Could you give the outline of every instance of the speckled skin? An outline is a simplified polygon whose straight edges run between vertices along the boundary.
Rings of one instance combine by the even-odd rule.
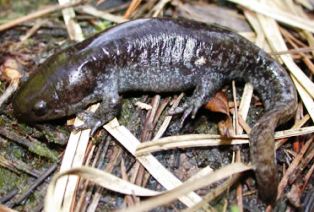
[[[251,147],[251,159],[255,167],[260,196],[265,202],[270,203],[276,198],[277,189],[276,168],[274,152],[274,133],[275,127],[291,118],[296,111],[297,99],[295,89],[286,71],[276,62],[262,50],[238,34],[217,26],[210,26],[191,21],[167,19],[139,19],[116,26],[54,55],[41,65],[38,70],[18,91],[13,101],[13,106],[16,117],[27,122],[43,121],[63,117],[80,112],[89,105],[96,102],[102,102],[94,115],[84,112],[78,114],[84,121],[84,125],[80,128],[91,128],[96,129],[118,114],[120,106],[120,95],[126,92],[134,91],[151,92],[177,92],[194,89],[194,93],[186,103],[170,113],[183,113],[183,120],[189,115],[194,116],[198,109],[216,93],[224,84],[237,79],[251,82],[263,101],[266,112],[253,127],[250,135]]]

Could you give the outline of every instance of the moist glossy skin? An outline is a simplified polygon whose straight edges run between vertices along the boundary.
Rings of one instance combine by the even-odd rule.
[[[17,118],[29,122],[43,121],[62,117],[78,113],[85,123],[81,128],[91,128],[95,130],[118,114],[120,106],[120,96],[125,92],[133,91],[152,92],[177,92],[194,89],[194,93],[188,101],[170,113],[183,113],[183,120],[190,115],[194,116],[198,109],[216,93],[225,84],[234,79],[238,79],[251,82],[263,101],[266,112],[253,127],[250,135],[251,147],[251,159],[255,167],[260,197],[269,204],[275,200],[277,189],[276,167],[274,152],[274,133],[275,127],[291,118],[296,111],[297,99],[295,89],[288,75],[283,68],[263,51],[247,40],[235,33],[217,26],[209,26],[192,21],[167,19],[139,19],[119,25],[64,50],[48,59],[38,70],[21,88],[17,93],[13,101],[14,112]],[[94,115],[81,111],[93,102],[102,102]]]

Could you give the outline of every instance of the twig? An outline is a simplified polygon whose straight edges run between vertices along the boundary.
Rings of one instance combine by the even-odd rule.
[[[302,56],[302,59],[312,73],[313,75],[314,71],[314,66],[312,62],[308,56],[301,52],[298,53]],[[295,42],[294,42],[292,38],[294,37],[289,33],[289,32],[285,30],[281,30],[287,41],[288,42],[295,48],[297,48],[297,46]]]
[[[293,36],[288,31],[282,27],[278,28],[280,29],[281,33],[287,37],[296,44],[302,47],[303,48],[308,48],[307,45]]]
[[[32,26],[33,27],[29,30],[28,30],[26,34],[20,37],[20,41],[22,41],[18,44],[22,44],[23,43],[28,39],[35,34],[38,29],[40,29],[40,27],[46,22],[42,20],[41,20],[37,22]]]
[[[8,204],[9,207],[13,207],[20,204],[24,199],[28,198],[28,196],[32,194],[34,189],[38,186],[51,174],[56,170],[57,166],[57,164],[54,164],[42,175],[37,179],[27,191],[16,200],[13,202]]]
[[[169,103],[170,102],[170,98],[167,98],[165,99],[161,102],[159,107],[157,109],[156,113],[153,123],[156,127],[156,125],[161,115]]]
[[[140,4],[142,0],[132,0],[131,4],[130,5],[124,15],[124,18],[128,19],[131,15],[138,7]]]
[[[300,129],[310,118],[310,117],[308,114],[305,116],[300,120],[293,125],[291,129]],[[283,139],[275,143],[275,148],[276,150],[280,147],[287,141],[289,140],[286,138]]]
[[[158,4],[151,10],[154,12],[152,16],[153,17],[158,17],[158,16],[166,5],[166,4],[170,2],[172,0],[162,0],[158,2]]]
[[[129,176],[128,178],[127,172],[124,161],[122,158],[120,166],[121,174],[123,180],[129,181]],[[126,195],[125,198],[124,197],[127,206],[131,206],[135,205],[135,201],[132,197],[131,195]]]
[[[79,8],[83,13],[84,13],[97,17],[110,21],[116,23],[122,23],[127,21],[129,20],[125,18],[117,15],[113,15],[107,12],[102,11],[97,9],[92,6],[88,5],[85,5]]]
[[[0,32],[8,29],[21,24],[28,21],[35,19],[48,14],[51,13],[67,8],[72,7],[74,7],[85,3],[85,0],[84,0],[76,2],[62,5],[54,5],[35,12],[25,16],[19,18],[11,21],[2,25],[0,25]]]
[[[141,142],[143,142],[147,141],[151,139],[154,128],[155,128],[156,122],[154,122],[155,118],[160,102],[160,95],[155,95],[152,101],[151,106],[152,104],[152,109],[148,111],[141,135]],[[143,183],[144,176],[145,172],[145,170],[143,166],[140,166],[138,170],[133,174],[136,175],[136,179],[135,184],[140,185],[144,184]]]
[[[62,10],[62,13],[63,17],[67,30],[68,34],[71,40],[78,41],[80,41],[84,40],[84,36],[82,30],[80,26],[75,19],[75,13],[73,8],[66,8]],[[68,0],[58,0],[60,5],[64,5],[76,1]]]
[[[115,148],[112,154],[112,158],[108,161],[110,161],[105,170],[110,173],[113,171],[115,164],[117,164],[117,160],[121,157],[122,151],[123,150],[119,147]],[[97,187],[97,188],[94,195],[93,194],[93,198],[90,204],[87,209],[87,212],[94,212],[102,195],[102,190],[104,190],[100,187]],[[110,137],[105,141],[108,143],[105,147],[105,150],[103,156],[104,156],[108,149],[108,146],[111,140]],[[100,169],[102,169],[103,163],[101,160],[97,167]],[[105,157],[101,157],[99,158],[103,158]]]
[[[4,103],[10,98],[17,89],[19,84],[19,79],[15,79],[17,80],[12,80],[12,81],[5,91],[0,97],[0,109],[3,104]]]
[[[271,52],[270,53],[270,54],[275,55],[290,54],[299,54],[303,53],[312,52],[314,51],[314,48],[310,47],[306,47],[302,48],[296,48],[285,51]]]
[[[86,211],[87,206],[90,201],[92,193],[90,189],[88,192],[88,189],[89,181],[85,181],[83,187],[82,191],[83,190],[77,203],[75,206],[75,211]],[[97,168],[101,169],[102,168],[100,164],[102,164],[104,160],[101,160],[99,161],[100,158],[103,159],[105,154],[107,153],[108,147],[110,142],[108,141],[107,136],[104,136],[104,137],[100,143],[92,164],[92,167],[96,167],[96,163],[98,163]],[[88,162],[85,162],[85,165],[88,165]],[[92,154],[89,155],[92,156]]]
[[[239,114],[238,118],[239,124],[244,130],[247,134],[250,134],[251,130],[251,128],[250,127],[240,114]]]
[[[56,159],[57,161],[57,155],[56,151],[51,150],[44,144],[35,139],[30,137],[30,139],[33,141],[31,142],[27,139],[15,133],[15,132],[4,127],[3,127],[1,128],[0,129],[0,135],[1,135],[9,139],[10,140],[15,142],[22,146],[27,148],[30,152],[34,153],[43,157],[45,157],[55,161]]]
[[[306,151],[307,151],[311,144],[313,140],[313,138],[309,139],[311,140],[308,140],[301,150],[300,152],[290,165],[286,172],[282,178],[278,186],[278,192],[277,199],[281,198],[284,192],[284,190],[288,183],[288,179],[289,177],[294,171],[298,166],[302,159]]]
[[[314,172],[314,162],[311,167],[307,173],[306,174],[304,178],[304,182],[302,190],[304,191],[309,181],[312,176],[312,175]]]
[[[80,197],[77,201],[75,205],[75,211],[86,211],[87,204],[83,204],[87,201],[89,201],[90,197],[89,193],[87,190],[89,183],[89,181],[87,180],[81,179],[79,183],[79,188],[82,191],[77,191],[80,193]],[[89,148],[91,145],[91,150],[86,152],[89,152],[86,160],[84,163],[84,165],[88,166],[92,157],[93,157],[96,146],[92,143],[90,143],[88,144]],[[93,163],[91,166],[91,167],[95,167],[96,161],[98,158],[99,157],[102,146],[103,145],[100,145],[97,152],[96,153]]]
[[[3,204],[7,202],[11,199],[17,194],[19,190],[16,188],[15,188],[9,192],[4,196],[0,198],[0,204]]]
[[[238,129],[239,131],[238,127],[239,123],[238,125],[238,108],[236,98],[237,100],[237,98],[235,82],[233,79],[232,84],[232,91],[233,95],[234,109],[234,125],[235,133],[238,134],[239,134]]]
[[[242,185],[243,184],[239,183],[236,188],[236,195],[237,205],[239,209],[240,212],[243,212],[243,192]],[[236,154],[235,158],[236,162],[241,162],[241,152],[239,148],[237,148],[236,153]]]
[[[162,137],[163,133],[164,133],[169,125],[172,118],[172,116],[169,116],[169,115],[165,117],[164,121],[157,132],[153,139],[154,140],[156,140]],[[171,110],[175,109],[179,104],[184,95],[182,92],[174,101],[172,107],[169,109]]]
[[[6,167],[4,168],[9,168],[10,170],[15,169],[19,170],[18,171],[14,170],[14,172],[20,173],[18,172],[21,171],[35,178],[38,178],[39,174],[39,172],[23,162],[19,160],[10,161],[8,160],[4,157],[0,155],[0,165]]]

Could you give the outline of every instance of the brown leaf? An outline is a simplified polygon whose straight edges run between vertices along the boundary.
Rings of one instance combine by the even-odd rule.
[[[0,67],[1,78],[4,80],[11,82],[12,81],[17,80],[21,78],[21,74],[19,70],[21,69],[21,67],[19,63],[13,58],[8,58],[10,57],[6,58],[4,62]]]
[[[233,137],[231,136],[235,135],[232,123],[232,120],[230,116],[227,116],[225,120],[220,121],[218,124],[218,130],[220,135],[226,137]]]
[[[205,106],[205,108],[213,112],[218,112],[223,114],[226,115],[226,119],[219,122],[218,125],[219,134],[226,137],[232,137],[230,136],[234,135],[234,131],[232,123],[232,120],[230,116],[229,109],[228,101],[227,97],[224,92],[221,91],[217,93],[216,92],[215,96],[210,99]]]
[[[205,106],[205,108],[213,112],[219,112],[224,114],[228,116],[229,116],[229,107],[227,98],[225,94],[226,93],[219,91],[221,92],[216,93],[215,96],[210,99]]]

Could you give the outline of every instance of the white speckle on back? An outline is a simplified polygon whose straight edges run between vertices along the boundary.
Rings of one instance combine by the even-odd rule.
[[[194,62],[196,64],[194,65],[200,66],[205,64],[206,62],[206,60],[203,56],[199,58]]]

